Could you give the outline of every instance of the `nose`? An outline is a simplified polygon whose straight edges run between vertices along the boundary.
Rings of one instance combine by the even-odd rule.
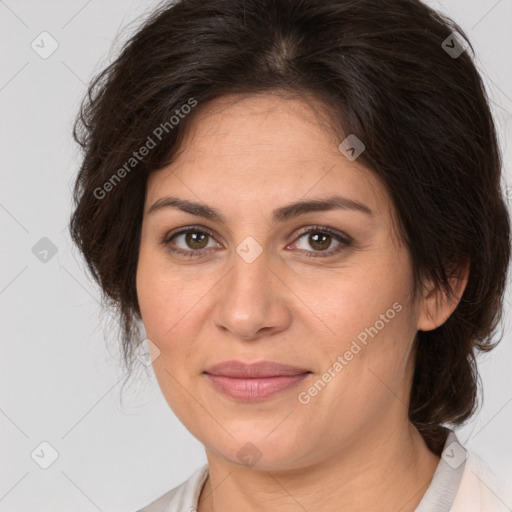
[[[264,336],[268,336],[279,333],[287,328],[291,321],[291,299],[293,295],[276,271],[268,254],[264,251],[253,261],[247,260],[235,253],[233,257],[233,265],[218,285],[212,314],[214,323],[219,329],[230,333],[233,337],[246,340],[254,340]]]

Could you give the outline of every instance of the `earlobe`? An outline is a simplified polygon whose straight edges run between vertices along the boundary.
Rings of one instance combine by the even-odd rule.
[[[425,289],[420,308],[418,319],[417,329],[423,331],[430,331],[442,325],[451,315],[456,308],[462,296],[468,281],[469,273],[469,261],[464,266],[459,268],[457,273],[450,278],[449,281],[453,291],[453,297],[450,298],[444,289],[435,289],[433,283],[429,281]]]

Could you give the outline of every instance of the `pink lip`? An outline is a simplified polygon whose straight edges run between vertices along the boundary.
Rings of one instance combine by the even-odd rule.
[[[256,378],[237,378],[207,374],[207,376],[217,390],[236,399],[247,401],[256,401],[266,399],[277,393],[293,386],[307,377],[310,373],[304,373],[299,375],[287,376],[280,376]]]
[[[211,367],[205,372],[209,379],[217,390],[236,399],[247,401],[263,400],[279,392],[294,386],[312,373],[308,370],[269,361],[247,364],[237,361],[227,361]]]
[[[263,361],[251,363],[244,363],[240,361],[233,360],[229,361],[225,361],[210,367],[204,372],[208,374],[238,378],[253,378],[283,376],[294,376],[310,372],[308,369],[296,367],[275,362],[269,361]]]

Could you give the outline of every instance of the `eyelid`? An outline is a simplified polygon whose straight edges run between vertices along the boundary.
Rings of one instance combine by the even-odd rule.
[[[197,232],[203,232],[209,235],[213,238],[217,238],[213,231],[205,226],[201,225],[189,225],[183,226],[175,229],[165,234],[162,241],[170,241],[173,237],[181,234],[185,234],[188,232],[193,232],[194,230]]]
[[[338,238],[343,242],[350,244],[354,241],[352,237],[340,231],[334,229],[327,226],[316,225],[312,225],[307,227],[302,230],[296,235],[296,239],[306,234],[313,232],[319,232],[326,233]],[[321,251],[315,251],[318,252],[323,252]]]

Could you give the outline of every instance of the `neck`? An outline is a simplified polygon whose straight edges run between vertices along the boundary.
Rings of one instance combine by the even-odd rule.
[[[403,428],[386,431],[379,425],[379,436],[363,436],[359,433],[357,442],[351,443],[350,449],[344,448],[343,452],[333,450],[330,458],[306,467],[275,471],[269,471],[237,465],[207,450],[209,474],[201,493],[197,508],[198,512],[214,512],[236,510],[244,510],[250,512],[264,512],[278,510],[286,512],[295,512],[300,509],[324,512],[381,512],[386,509],[413,512],[426,492],[439,462],[440,457],[429,450],[420,433],[412,424],[406,422]]]

